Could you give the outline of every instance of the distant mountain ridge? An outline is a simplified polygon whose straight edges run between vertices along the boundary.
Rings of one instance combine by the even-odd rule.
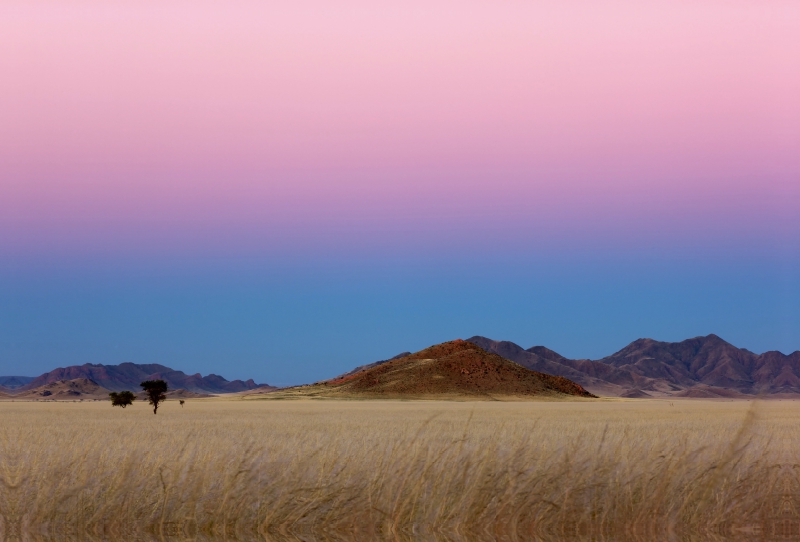
[[[166,381],[170,389],[182,389],[196,393],[233,393],[269,386],[265,384],[257,384],[251,379],[245,381],[239,380],[229,381],[219,375],[211,374],[204,377],[199,373],[190,375],[159,364],[137,364],[128,362],[117,365],[87,364],[56,369],[33,379],[11,391],[13,393],[31,390],[53,382],[87,379],[110,391],[120,391],[125,390],[138,391],[141,381],[161,379]]]
[[[0,388],[13,389],[19,388],[27,384],[32,381],[35,377],[15,376],[0,376]]]
[[[598,394],[636,397],[659,396],[699,396],[701,388],[703,397],[731,397],[731,391],[741,394],[800,394],[800,350],[788,355],[773,351],[758,355],[745,349],[739,349],[714,334],[674,343],[656,341],[652,339],[638,339],[618,352],[599,360],[577,360],[569,359],[541,346],[526,349],[507,341],[498,341],[478,336],[467,339],[488,351],[493,352],[533,370],[566,377],[582,385],[588,390]],[[699,386],[693,393],[688,391]]]

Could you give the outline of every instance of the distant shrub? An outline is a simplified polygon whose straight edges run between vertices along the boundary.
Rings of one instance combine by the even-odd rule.
[[[180,406],[183,407],[185,403],[185,400],[181,399],[179,401]]]
[[[168,384],[163,380],[149,380],[143,382],[140,384],[147,396],[149,404],[153,406],[154,414],[157,414],[157,410],[160,402],[164,401],[166,398],[166,393],[168,390]]]
[[[133,392],[125,390],[118,393],[116,392],[111,392],[109,396],[111,400],[112,406],[121,406],[123,409],[127,406],[131,405],[136,398]]]

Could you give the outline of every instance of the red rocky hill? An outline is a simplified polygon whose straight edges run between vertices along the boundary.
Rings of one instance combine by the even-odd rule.
[[[565,378],[529,370],[496,354],[488,352],[471,342],[458,340],[436,345],[421,351],[305,388],[312,394],[396,398],[457,397],[495,398],[510,397],[594,397],[581,386]]]

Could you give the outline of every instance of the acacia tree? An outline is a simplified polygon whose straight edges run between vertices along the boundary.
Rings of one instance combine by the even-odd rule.
[[[112,406],[121,406],[123,409],[127,406],[131,405],[136,398],[133,392],[125,390],[118,393],[114,392],[108,393],[111,400]]]
[[[165,400],[168,389],[167,383],[163,380],[149,380],[143,382],[140,384],[147,396],[149,404],[153,406],[154,414],[157,414],[159,403]]]

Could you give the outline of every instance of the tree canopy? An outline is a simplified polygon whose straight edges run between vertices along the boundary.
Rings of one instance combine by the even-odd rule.
[[[140,384],[147,396],[149,404],[153,406],[153,410],[154,414],[157,414],[157,410],[160,402],[164,401],[166,398],[166,393],[168,390],[168,384],[163,380],[149,380],[143,382]]]
[[[113,392],[109,393],[110,401],[111,399],[112,406],[121,406],[123,409],[127,406],[131,405],[136,398],[133,392],[127,390],[119,392]]]

